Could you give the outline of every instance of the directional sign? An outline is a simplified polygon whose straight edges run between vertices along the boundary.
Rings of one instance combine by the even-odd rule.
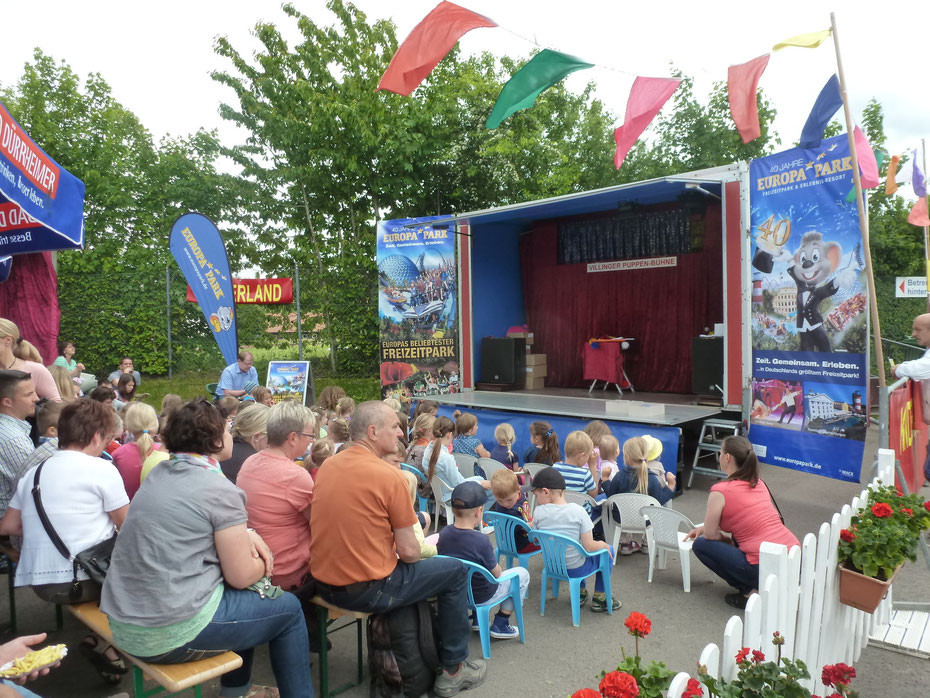
[[[927,298],[927,277],[896,277],[895,286],[895,294],[897,298]]]

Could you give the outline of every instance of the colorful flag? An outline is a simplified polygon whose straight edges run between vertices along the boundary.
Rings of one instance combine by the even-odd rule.
[[[915,194],[920,197],[926,197],[927,193],[926,186],[926,179],[918,164],[917,157],[917,150],[914,148],[912,160],[912,170],[911,181]]]
[[[504,86],[485,124],[488,129],[496,128],[505,119],[517,111],[531,107],[541,93],[573,72],[593,67],[593,64],[584,62],[577,58],[545,48],[537,54],[518,71],[511,78]]]
[[[728,66],[728,97],[731,115],[744,144],[758,138],[761,134],[758,117],[757,100],[756,96],[758,83],[768,64],[770,55],[766,54],[743,64]]]
[[[634,81],[626,107],[624,123],[614,131],[616,146],[614,161],[615,167],[619,169],[632,146],[658,113],[677,88],[682,80],[670,78],[657,78],[637,77]]]
[[[821,43],[831,35],[831,30],[827,29],[820,31],[801,34],[791,37],[778,43],[773,46],[773,51],[778,51],[787,47],[814,48],[818,47]]]
[[[912,208],[907,219],[910,224],[920,227],[930,226],[930,216],[928,216],[927,200],[925,196],[921,196],[916,202]]]
[[[487,27],[497,27],[496,23],[488,18],[449,2],[444,1],[435,7],[411,32],[395,53],[377,88],[391,91],[407,97],[429,74],[443,57],[452,49],[461,36],[473,29]]]
[[[843,104],[838,78],[835,73],[828,80],[820,92],[803,128],[799,144],[801,148],[815,148],[819,146],[823,138],[824,131],[831,118]]]
[[[896,180],[898,163],[901,157],[897,155],[893,155],[891,158],[886,177],[886,182],[885,191],[886,195],[892,195],[897,191],[898,185]]]
[[[864,189],[876,187],[880,182],[877,160],[874,152],[865,135],[857,125],[854,129],[854,138],[858,162],[861,174],[861,184]]]

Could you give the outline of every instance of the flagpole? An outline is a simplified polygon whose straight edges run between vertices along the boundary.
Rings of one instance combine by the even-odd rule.
[[[928,311],[930,311],[930,234],[928,234],[928,226],[923,226],[923,230],[925,250],[925,274],[927,278],[928,289],[927,292],[927,301]],[[927,165],[926,152],[926,141],[922,138],[921,143],[923,170],[926,182]],[[924,197],[928,207],[927,210],[930,211],[930,191],[927,196]]]
[[[835,17],[835,13],[830,12],[831,29],[834,42],[838,76],[845,117],[859,220],[865,256],[865,268],[867,277],[871,317],[874,339],[877,369],[880,389],[886,388],[886,379],[878,309],[876,296],[869,239],[869,222],[865,208],[859,167],[854,135],[854,128],[849,105]]]

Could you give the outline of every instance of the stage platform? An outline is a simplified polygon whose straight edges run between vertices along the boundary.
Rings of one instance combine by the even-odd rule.
[[[514,391],[502,392],[477,390],[445,395],[432,395],[428,398],[442,404],[453,405],[465,408],[476,408],[555,415],[588,419],[596,419],[662,426],[678,426],[688,422],[702,420],[721,413],[721,408],[687,404],[696,397],[690,396],[654,393],[649,394],[625,392],[622,396],[617,393],[604,392],[602,397],[588,397],[585,389],[570,389],[548,388],[541,391]],[[646,416],[638,415],[623,415],[609,412],[608,404],[616,402],[659,404],[664,405],[664,414]]]

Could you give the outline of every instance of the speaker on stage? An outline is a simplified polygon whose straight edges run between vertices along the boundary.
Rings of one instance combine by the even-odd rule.
[[[722,392],[724,365],[723,367],[724,337],[694,337],[692,341],[692,393],[699,395],[718,395]]]
[[[487,383],[512,384],[518,384],[522,386],[525,382],[526,356],[525,338],[504,338],[484,337],[481,346],[482,354],[481,381]]]

